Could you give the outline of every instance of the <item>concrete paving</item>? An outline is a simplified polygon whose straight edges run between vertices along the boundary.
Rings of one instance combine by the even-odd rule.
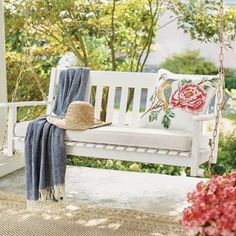
[[[188,192],[193,190],[198,182],[199,182],[203,179],[195,178],[163,175],[131,172],[108,170],[79,167],[68,166],[66,176],[66,201],[70,204],[83,204],[96,205],[104,207],[124,208],[156,213],[164,215],[180,215],[183,209],[186,205],[186,197]],[[25,185],[24,168],[0,179],[0,191],[9,192],[13,192],[19,194],[25,194]]]

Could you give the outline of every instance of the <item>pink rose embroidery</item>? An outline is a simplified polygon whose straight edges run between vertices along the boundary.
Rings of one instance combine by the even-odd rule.
[[[206,98],[206,94],[207,95],[203,89],[203,88],[196,84],[191,84],[187,83],[180,87],[179,88],[179,89],[175,91],[171,98],[171,104],[173,108],[177,107],[181,108],[185,110],[189,110],[191,112],[195,112],[200,111],[203,109],[205,102]]]

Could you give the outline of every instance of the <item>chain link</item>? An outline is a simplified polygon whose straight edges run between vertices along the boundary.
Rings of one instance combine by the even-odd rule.
[[[211,167],[214,157],[214,153],[216,146],[216,141],[218,137],[219,127],[221,112],[225,107],[226,103],[225,90],[225,83],[224,76],[225,78],[224,69],[224,0],[220,0],[219,22],[219,38],[220,44],[219,42],[220,47],[219,62],[220,63],[219,68],[219,83],[216,96],[217,96],[216,115],[216,119],[214,128],[213,132],[213,136],[210,147],[210,154],[208,162],[208,166],[207,175],[211,177]]]

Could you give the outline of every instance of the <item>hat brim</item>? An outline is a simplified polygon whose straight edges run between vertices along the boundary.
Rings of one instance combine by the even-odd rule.
[[[93,124],[87,125],[81,125],[74,127],[76,126],[71,126],[66,123],[66,120],[64,116],[60,116],[51,115],[47,116],[47,121],[52,124],[59,128],[69,130],[81,130],[93,129],[105,126],[111,125],[113,123],[109,122],[104,122],[100,120],[96,119],[95,119]]]

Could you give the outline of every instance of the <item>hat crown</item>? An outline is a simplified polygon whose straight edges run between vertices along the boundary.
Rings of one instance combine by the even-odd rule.
[[[69,105],[65,116],[66,122],[67,125],[73,128],[74,127],[84,127],[85,129],[92,126],[94,123],[94,108],[90,103],[79,101],[75,101],[70,104]]]

